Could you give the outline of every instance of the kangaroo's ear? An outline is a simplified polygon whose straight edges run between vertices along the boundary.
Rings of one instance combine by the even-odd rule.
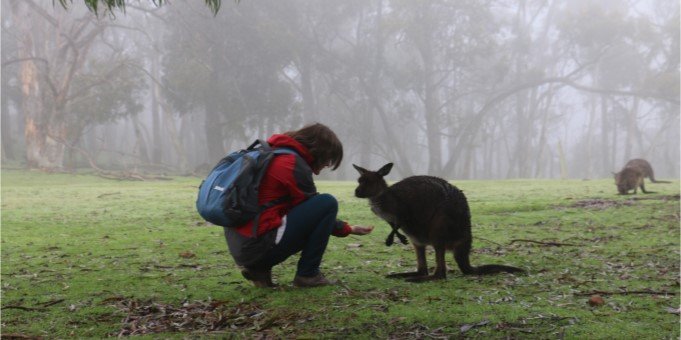
[[[364,175],[365,173],[369,172],[369,171],[361,167],[354,164],[352,164],[354,168],[358,171],[360,175]]]
[[[383,177],[389,174],[393,166],[393,163],[388,163],[382,167],[376,172]]]

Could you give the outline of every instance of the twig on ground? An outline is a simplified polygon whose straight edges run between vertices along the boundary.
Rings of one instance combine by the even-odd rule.
[[[517,242],[527,242],[541,244],[551,246],[581,246],[577,244],[568,243],[550,242],[539,241],[526,239],[514,239],[510,241],[509,245],[514,243]]]
[[[43,303],[42,304],[43,307],[48,307],[62,302],[66,300],[64,299],[57,299],[55,300],[54,300]]]
[[[637,294],[660,295],[676,295],[676,292],[662,291],[642,290],[626,291],[628,290],[616,291],[608,291],[595,290],[588,292],[578,292],[573,294],[579,296],[603,295],[622,295]]]
[[[2,334],[2,337],[8,339],[42,339],[42,337],[38,336],[21,334],[15,333],[11,333],[9,334]]]

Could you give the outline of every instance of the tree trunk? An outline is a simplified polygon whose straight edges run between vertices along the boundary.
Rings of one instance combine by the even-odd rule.
[[[562,144],[562,143],[559,139],[558,144],[558,148],[560,164],[560,178],[563,179],[568,179],[567,163],[565,155]]]
[[[206,137],[206,148],[208,152],[208,158],[206,161],[209,163],[214,163],[221,158],[224,157],[222,130],[220,122],[220,118],[213,105],[207,105],[206,108],[204,124],[204,133]]]
[[[438,109],[439,105],[437,95],[437,88],[434,78],[434,61],[432,41],[429,18],[430,18],[429,11],[430,4],[424,2],[423,9],[423,16],[420,29],[422,34],[420,40],[417,44],[423,67],[422,75],[423,79],[423,105],[426,127],[426,134],[428,153],[428,173],[435,175],[442,175],[442,148],[440,116]]]
[[[149,163],[150,160],[148,152],[147,144],[143,131],[144,128],[140,121],[138,115],[132,115],[131,120],[133,127],[136,140],[135,149],[139,150],[139,154],[140,160],[144,163]],[[159,164],[157,163],[154,162],[154,164]]]
[[[382,72],[383,61],[384,43],[382,24],[383,1],[379,0],[377,6],[377,12],[375,26],[375,33],[374,48],[375,52],[373,56],[371,71],[366,88],[367,95],[376,98],[381,98],[380,87],[380,76]],[[366,98],[363,104],[364,110],[366,113],[362,118],[362,135],[361,137],[364,141],[364,147],[360,148],[360,163],[363,166],[372,166],[370,161],[372,152],[375,148],[374,143],[374,110],[370,98]]]
[[[29,168],[40,168],[61,170],[64,166],[65,144],[66,140],[65,136],[66,127],[61,124],[54,126],[47,127],[36,122],[39,121],[29,113],[35,106],[33,103],[28,103],[23,106],[26,115],[25,130],[27,164]]]
[[[542,177],[542,173],[544,170],[544,150],[548,147],[547,142],[548,119],[551,113],[550,109],[553,97],[553,95],[549,94],[546,99],[546,104],[538,111],[543,112],[541,119],[541,127],[539,139],[537,145],[536,158],[536,165],[534,175],[535,178]],[[548,91],[552,91],[550,88]]]
[[[636,114],[635,109],[632,104],[632,108],[626,112],[626,131],[627,133],[625,139],[625,147],[623,156],[625,161],[631,159],[633,142],[635,131],[635,124]]]
[[[182,141],[180,136],[177,131],[176,123],[170,108],[166,103],[162,101],[161,104],[161,109],[166,127],[167,134],[172,144],[176,154],[178,158],[178,162],[181,173],[188,170],[187,156],[182,145]]]
[[[21,103],[21,109],[25,122],[25,128],[24,132],[26,152],[26,160],[28,168],[53,168],[62,169],[64,160],[64,144],[57,141],[53,138],[65,137],[65,128],[60,124],[47,124],[46,114],[42,99],[43,95],[39,77],[40,72],[33,58],[33,37],[29,18],[17,21],[22,36],[19,42],[19,58],[26,59],[20,63]]]
[[[151,83],[152,90],[151,91],[151,104],[152,127],[152,146],[151,159],[153,164],[161,164],[163,160],[162,155],[161,124],[161,120],[159,110],[159,103],[160,91],[159,84],[153,80]],[[158,68],[158,61],[157,56],[151,56],[151,73],[155,79],[159,79]]]
[[[0,133],[1,137],[2,151],[2,160],[8,159],[12,160],[15,159],[14,153],[12,148],[13,144],[11,136],[11,123],[9,111],[9,100],[5,94],[2,95],[2,100],[0,100],[1,109],[0,124],[1,129]],[[3,83],[3,90],[7,84]],[[6,77],[1,77],[4,79]]]
[[[605,95],[601,95],[601,147],[602,171],[611,171],[613,168],[611,163],[609,154],[610,154],[608,146],[609,144],[608,140],[609,132],[611,125],[608,119],[607,109],[607,99]]]
[[[312,63],[311,56],[306,53],[302,53],[299,57],[299,68],[301,79],[301,93],[303,104],[303,120],[304,124],[308,124],[314,122],[318,119],[318,115],[316,111],[316,105],[312,82]]]

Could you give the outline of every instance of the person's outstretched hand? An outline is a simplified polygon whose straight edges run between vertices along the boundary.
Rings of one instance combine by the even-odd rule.
[[[350,234],[359,235],[365,235],[371,233],[373,229],[373,226],[360,226],[354,225],[352,226],[351,227],[352,230],[351,230]]]

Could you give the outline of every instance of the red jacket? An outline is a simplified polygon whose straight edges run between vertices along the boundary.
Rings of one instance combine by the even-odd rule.
[[[261,235],[282,225],[282,218],[294,207],[317,193],[312,177],[313,173],[311,166],[313,159],[307,148],[289,136],[274,133],[267,141],[273,148],[286,147],[294,150],[300,157],[290,154],[284,154],[274,157],[260,183],[258,199],[261,206],[276,199],[289,195],[291,199],[283,203],[270,207],[262,212],[259,219],[257,234]],[[338,220],[332,234],[341,237],[347,236],[351,230],[350,226],[345,222]],[[235,229],[246,238],[252,236],[253,220]]]

